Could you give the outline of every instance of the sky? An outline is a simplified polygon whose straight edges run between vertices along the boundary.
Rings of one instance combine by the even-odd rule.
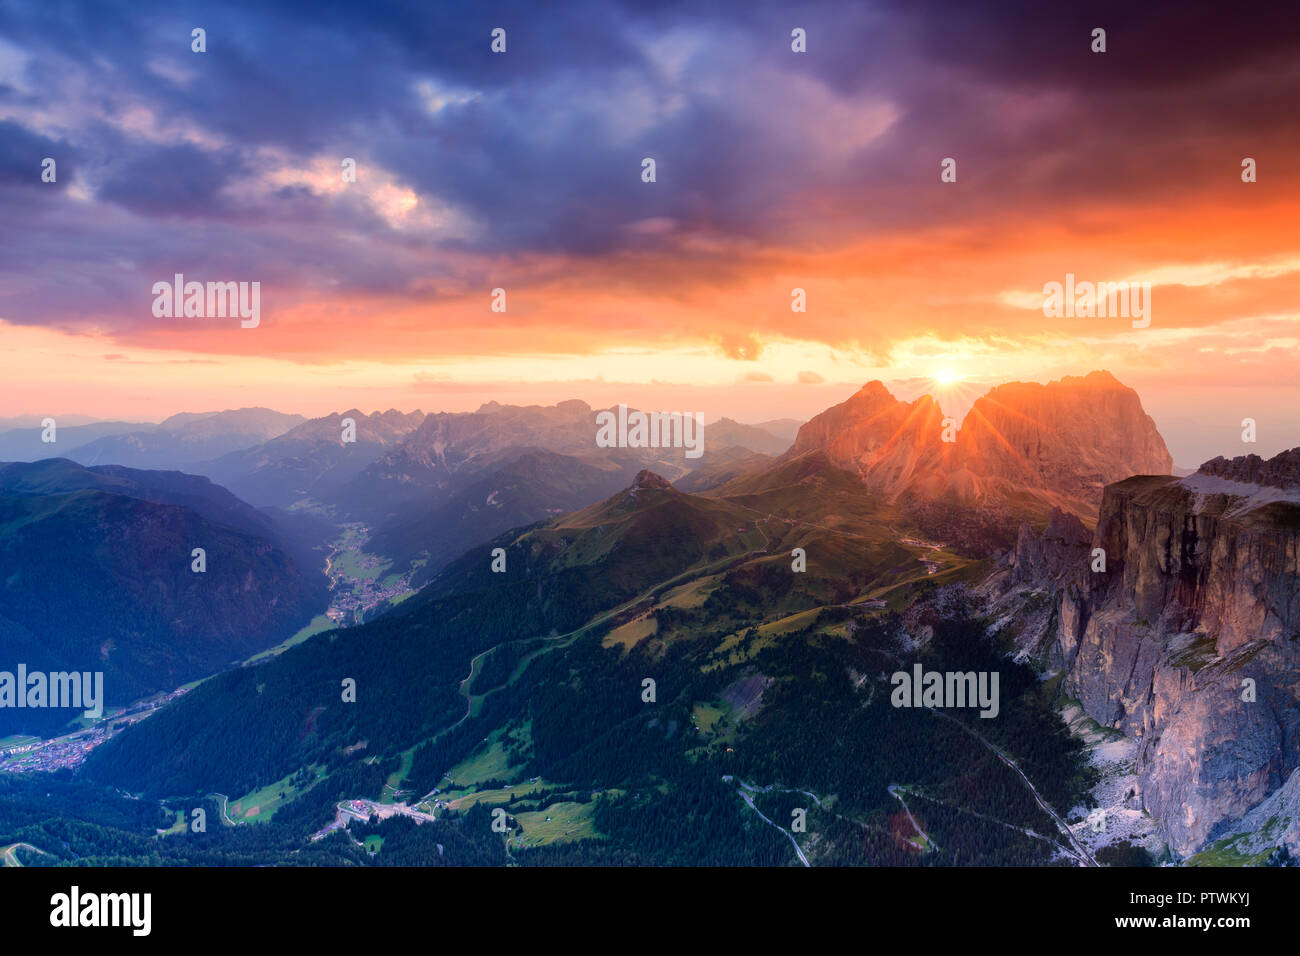
[[[1300,20],[1284,5],[980,3],[341,3],[37,3],[0,0],[0,413],[158,420],[172,413],[260,405],[314,416],[347,408],[467,411],[485,402],[550,403],[571,398],[756,420],[811,416],[877,377],[908,400],[928,390],[951,412],[999,381],[1042,381],[1104,368],[1138,391],[1180,464],[1300,445]],[[236,317],[156,317],[153,286],[179,273],[189,281],[260,282],[260,323],[244,329]],[[1077,281],[1151,283],[1149,325],[1136,329],[1129,317],[1045,316],[1044,285]],[[1244,417],[1257,420],[1258,444],[1241,443]],[[806,312],[791,311],[793,289],[805,290]],[[505,30],[505,53],[491,51],[493,29]],[[1096,27],[1106,29],[1106,52],[1092,52]],[[1244,158],[1255,160],[1256,182],[1242,182]],[[806,32],[806,53],[792,50],[793,29]],[[342,160],[355,159],[356,182],[344,182]],[[941,180],[943,160],[955,159],[955,182]],[[194,27],[205,30],[205,52],[192,51]],[[643,159],[655,159],[655,182],[643,182]],[[55,159],[55,181],[41,181],[44,159]],[[505,289],[505,311],[492,311],[493,289]]]

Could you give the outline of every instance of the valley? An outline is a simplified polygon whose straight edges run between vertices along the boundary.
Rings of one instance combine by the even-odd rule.
[[[287,638],[130,715],[6,758],[21,770],[71,769],[82,784],[108,788],[174,819],[175,808],[207,803],[223,825],[202,841],[172,825],[151,825],[148,854],[199,859],[229,830],[260,860],[355,859],[379,866],[417,858],[430,865],[491,861],[519,865],[632,861],[692,865],[1143,865],[1177,859],[1165,821],[1149,812],[1146,745],[1098,718],[1095,691],[1058,647],[1070,603],[1098,582],[1081,583],[1093,535],[1113,535],[1113,509],[1166,492],[1151,476],[1107,484],[1095,529],[1054,505],[1087,492],[1074,476],[1024,497],[1004,474],[960,508],[917,469],[904,484],[880,483],[879,468],[843,461],[838,455],[902,454],[918,468],[947,467],[906,456],[897,439],[836,418],[833,427],[814,419],[785,454],[757,456],[702,490],[687,493],[648,468],[595,502],[508,529],[436,564],[377,552],[375,525],[309,500],[272,515],[315,538],[328,589],[328,608]],[[955,711],[891,705],[890,673],[910,669],[997,675],[1000,700],[976,726]],[[868,417],[905,433],[909,416],[867,387]],[[495,508],[506,498],[497,473],[460,503]],[[1087,404],[1115,386],[1092,377],[1060,394]],[[1175,644],[1176,659],[1200,667],[1219,658]],[[460,424],[444,418],[417,427],[421,442]],[[1276,508],[1286,495],[1249,493],[1255,508]],[[1112,547],[1114,573],[1128,575],[1123,546]],[[571,408],[556,420],[565,428],[590,409]],[[807,816],[806,831],[783,826],[794,811]],[[343,676],[357,687],[355,703],[339,696]],[[1238,522],[1250,510],[1230,503],[1221,511]],[[493,810],[506,811],[504,832],[491,826]],[[1197,509],[1211,501],[1198,484]]]
[[[244,665],[260,663],[326,629],[356,625],[382,605],[396,605],[415,592],[408,585],[409,575],[384,575],[388,562],[365,552],[362,547],[370,531],[362,524],[343,525],[340,536],[333,542],[323,568],[329,580],[330,607],[286,640],[249,657]],[[183,695],[207,677],[167,692],[153,694],[121,707],[110,708],[100,721],[78,720],[74,729],[46,738],[17,736],[6,746],[0,747],[0,772],[29,773],[78,768],[94,748]]]
[[[365,552],[364,545],[372,533],[364,523],[352,522],[341,526],[341,536],[330,545],[330,552],[325,560],[325,574],[329,580],[330,606],[324,615],[337,626],[347,626],[361,623],[381,605],[394,606],[416,592],[410,585],[411,577],[419,566],[419,562],[403,574],[388,573],[393,562]]]

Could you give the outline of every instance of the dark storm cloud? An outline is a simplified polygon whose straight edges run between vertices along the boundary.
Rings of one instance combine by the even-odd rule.
[[[139,312],[140,290],[173,270],[280,281],[285,290],[396,293],[478,283],[485,260],[653,253],[717,259],[734,268],[747,243],[834,244],[888,230],[919,230],[938,224],[1000,223],[1016,215],[1062,216],[1082,202],[1140,202],[1232,176],[1241,155],[1261,155],[1272,175],[1295,167],[1296,19],[1235,5],[1210,14],[1188,5],[857,3],[376,3],[70,4],[0,4],[0,202],[7,251],[0,283],[0,315],[13,321],[63,323],[91,316],[120,328],[151,321]],[[341,156],[355,157],[361,171],[413,191],[438,222],[424,231],[404,229],[382,202],[275,178],[281,168],[336,167]],[[962,189],[938,190],[938,161],[957,157]],[[60,183],[39,193],[39,159],[59,158]],[[1092,26],[1107,27],[1109,52],[1098,57],[1087,50]],[[498,25],[508,31],[507,55],[488,53],[489,33]],[[791,27],[808,30],[808,55],[790,53]],[[640,162],[647,155],[658,161],[658,183],[640,182]],[[190,29],[206,29],[208,53],[190,53]]]
[[[31,131],[14,122],[0,120],[0,199],[17,198],[24,190],[57,189],[67,184],[67,176],[52,183],[41,183],[42,159],[57,155],[64,158],[63,168],[66,174],[72,170],[75,152],[70,152],[66,143]]]
[[[207,150],[189,144],[180,146],[161,146],[119,165],[99,184],[99,199],[120,205],[136,213],[161,216],[174,215],[197,217],[212,215],[214,208],[221,209],[218,197],[220,190],[238,176],[248,175],[248,169],[236,156]]]
[[[933,62],[958,66],[991,81],[1035,87],[1154,89],[1210,82],[1243,69],[1266,70],[1293,64],[1300,39],[1300,19],[1294,5],[1266,0],[1251,2],[1134,2],[1127,0],[1085,3],[1057,3],[1034,0],[994,0],[971,4],[926,0],[891,0],[885,3],[909,44]],[[1103,62],[1090,51],[1092,29],[1105,28],[1108,48]]]

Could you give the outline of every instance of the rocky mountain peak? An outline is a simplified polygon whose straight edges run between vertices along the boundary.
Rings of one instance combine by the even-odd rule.
[[[658,474],[647,469],[643,469],[637,473],[631,486],[632,491],[644,489],[669,491],[673,490],[671,483]]]
[[[1069,377],[1046,384],[1016,382],[998,386],[975,402],[958,437],[959,456],[964,466],[977,473],[1047,489],[1097,507],[1103,485],[1136,474],[1170,474],[1173,461],[1152,419],[1143,411],[1137,392],[1121,384],[1109,372],[1094,372],[1085,377]]]
[[[881,380],[872,380],[862,386],[852,398],[864,400],[893,402],[897,400],[888,389]]]
[[[1196,473],[1222,478],[1233,481],[1287,489],[1300,489],[1300,447],[1281,452],[1269,460],[1253,454],[1227,459],[1221,456],[1202,464]]]
[[[943,441],[945,416],[938,402],[927,394],[910,403],[897,400],[880,381],[869,382],[850,398],[813,418],[801,428],[790,456],[821,448],[836,466],[859,474],[873,491],[893,498],[904,494],[926,500],[953,498],[968,503],[990,498],[1022,496],[1025,490],[1081,511],[1099,507],[1103,485],[1136,474],[1169,474],[1174,463],[1152,419],[1144,412],[1136,392],[1105,371],[1094,371],[1085,376],[1066,377],[1048,384],[1013,382],[997,386],[975,402],[952,443]]]
[[[868,383],[847,400],[817,415],[801,427],[788,456],[793,457],[815,450],[824,450],[833,465],[859,474],[875,489],[892,493],[900,491],[917,473],[935,465],[942,456],[940,427],[942,414],[937,404],[927,396],[913,403],[904,402],[894,397],[880,381]]]

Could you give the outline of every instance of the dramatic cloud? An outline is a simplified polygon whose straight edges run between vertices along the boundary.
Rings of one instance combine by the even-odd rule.
[[[1215,372],[1258,379],[1293,363],[1300,281],[1300,127],[1293,121],[1300,81],[1300,17],[1236,4],[1211,13],[1175,5],[946,4],[900,0],[873,4],[524,4],[68,3],[0,5],[0,329],[46,329],[101,355],[151,349],[317,366],[342,363],[495,362],[526,356],[538,367],[616,350],[639,350],[646,378],[671,378],[684,356],[713,355],[712,381],[838,382],[910,361],[900,375],[928,374],[930,360],[1043,370],[1043,357],[1110,367],[1122,377],[1168,375],[1220,348],[1232,357]],[[1045,319],[1040,307],[1043,285],[1071,273],[1097,281],[1151,281],[1156,302],[1149,336],[1105,319]],[[151,287],[179,272],[198,281],[260,281],[263,319],[255,331],[215,320],[155,318]],[[786,347],[822,351],[824,364],[777,367]],[[507,30],[507,53],[489,51],[492,28]],[[1090,52],[1092,28],[1107,30],[1107,53]],[[807,30],[807,53],[791,52],[792,27]],[[206,29],[207,53],[190,52],[192,28]],[[1240,181],[1245,156],[1258,162],[1258,183]],[[40,181],[43,158],[57,160],[57,182]],[[956,160],[956,183],[939,180],[943,159]],[[495,288],[507,291],[506,311],[489,310]],[[790,310],[794,288],[805,290],[807,312]],[[655,159],[655,183],[641,181],[644,158]],[[355,160],[356,182],[344,181],[344,159]]]

